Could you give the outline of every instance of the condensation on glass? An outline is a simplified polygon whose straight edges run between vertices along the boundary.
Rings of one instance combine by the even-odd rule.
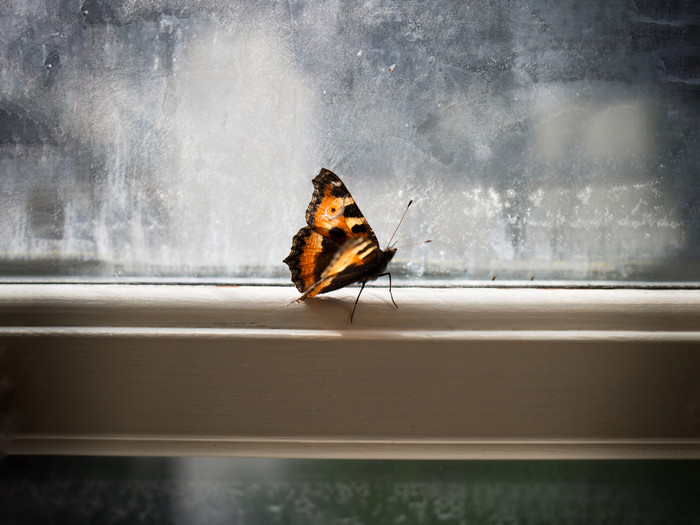
[[[416,200],[399,233],[399,245],[434,238],[433,244],[400,249],[392,269],[407,278],[550,280],[697,281],[700,277],[700,176],[698,60],[700,16],[693,0],[660,5],[651,1],[581,3],[574,0],[394,2],[297,1],[263,2],[85,0],[81,2],[22,0],[0,4],[0,277],[34,276],[289,278],[284,263],[294,233],[303,225],[313,176],[324,166],[343,178],[382,243],[386,243],[410,197]]]

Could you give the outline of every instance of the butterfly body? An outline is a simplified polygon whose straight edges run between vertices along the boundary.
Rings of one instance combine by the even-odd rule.
[[[387,266],[396,252],[395,248],[381,249],[374,233],[349,192],[339,177],[327,169],[322,169],[313,180],[314,192],[306,213],[307,226],[300,229],[293,239],[291,252],[283,261],[289,266],[293,283],[302,294],[296,301],[302,301],[309,297],[339,289],[354,283],[365,283],[385,274]]]

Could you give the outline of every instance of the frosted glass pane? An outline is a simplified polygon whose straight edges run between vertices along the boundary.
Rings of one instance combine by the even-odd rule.
[[[431,2],[124,0],[19,0],[0,4],[0,276],[30,275],[263,278],[290,279],[284,259],[312,194],[311,180],[323,166],[341,175],[384,247],[410,197],[416,200],[398,234],[399,245],[433,238],[433,244],[400,249],[390,267],[396,277],[457,280],[700,280],[700,150],[698,146],[700,13],[693,0],[658,5],[654,2],[500,1],[443,1]]]

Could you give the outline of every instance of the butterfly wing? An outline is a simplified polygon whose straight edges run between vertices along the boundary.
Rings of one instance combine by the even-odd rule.
[[[381,251],[377,243],[367,238],[358,237],[347,241],[335,254],[332,259],[315,282],[309,286],[297,300],[297,302],[302,301],[309,297],[335,290],[356,282],[365,280],[374,273],[381,259]]]
[[[330,238],[325,237],[306,226],[298,231],[294,237],[290,254],[283,260],[290,268],[292,281],[300,292],[304,292],[320,279],[323,272],[329,265],[340,248],[339,244]]]
[[[339,177],[329,170],[321,169],[320,173],[313,179],[314,191],[311,201],[306,212],[306,221],[311,228],[320,234],[342,244],[349,238],[361,237],[369,239],[378,245],[376,236],[348,190]]]
[[[299,230],[293,239],[291,252],[284,261],[289,266],[293,282],[302,295],[298,300],[300,301],[318,294],[338,289],[358,281],[366,281],[386,258],[382,258],[377,238],[349,192],[339,177],[329,170],[323,168],[313,180],[314,192],[306,213],[307,226]]]

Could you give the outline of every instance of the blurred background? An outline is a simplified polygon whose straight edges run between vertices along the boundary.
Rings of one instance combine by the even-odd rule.
[[[695,525],[700,517],[700,500],[696,497],[700,484],[700,461],[385,461],[218,458],[148,458],[11,456],[0,462],[0,488],[5,499],[0,511],[2,523],[22,524],[47,523],[151,524],[268,525],[386,525],[548,524],[595,525],[628,523],[638,525]]]
[[[312,194],[311,180],[323,166],[341,175],[384,246],[410,197],[416,201],[398,235],[399,245],[433,238],[434,243],[399,250],[391,271],[408,282],[441,280],[454,283],[496,279],[600,281],[696,281],[700,279],[700,7],[692,0],[581,3],[575,0],[369,1],[87,0],[22,0],[0,3],[0,277],[4,279],[98,278],[213,279],[288,283],[290,273],[283,263]]]

